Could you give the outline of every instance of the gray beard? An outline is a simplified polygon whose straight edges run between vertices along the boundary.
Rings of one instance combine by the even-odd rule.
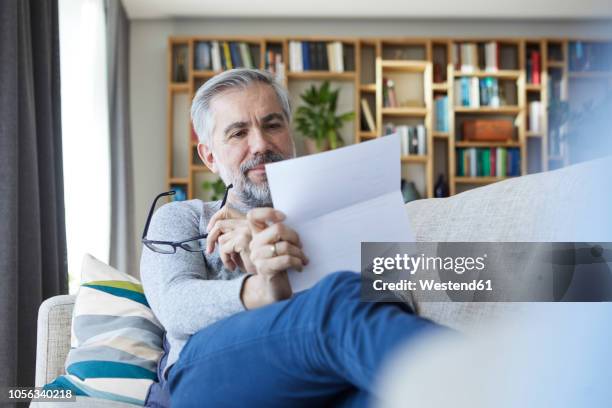
[[[246,206],[251,208],[260,207],[272,207],[272,201],[269,186],[267,180],[261,183],[257,184],[247,179],[241,187],[240,189],[236,189],[237,194],[241,202]]]
[[[261,164],[281,161],[286,158],[280,154],[270,151],[264,153],[254,157],[240,166],[240,171],[234,181],[234,190],[240,200],[245,206],[253,208],[258,207],[272,207],[272,200],[269,185],[267,179],[260,183],[255,183],[248,178],[247,174],[249,170]]]

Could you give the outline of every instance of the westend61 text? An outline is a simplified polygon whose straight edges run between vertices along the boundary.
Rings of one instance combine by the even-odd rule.
[[[450,281],[446,282],[437,282],[432,279],[419,279],[417,288],[417,282],[403,279],[396,282],[385,282],[382,280],[376,280],[372,282],[374,290],[379,291],[386,291],[384,290],[397,291],[414,290],[419,289],[427,291],[493,291],[491,280],[473,280],[469,282],[454,282]]]

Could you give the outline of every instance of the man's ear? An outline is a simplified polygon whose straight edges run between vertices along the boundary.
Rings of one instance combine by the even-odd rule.
[[[216,164],[216,160],[210,147],[208,143],[198,143],[197,148],[198,154],[203,162],[213,173],[218,174],[218,168]]]

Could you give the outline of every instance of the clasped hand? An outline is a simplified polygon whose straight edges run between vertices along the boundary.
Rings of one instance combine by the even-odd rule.
[[[217,244],[221,261],[227,269],[233,270],[237,267],[258,278],[248,280],[253,290],[261,292],[254,296],[256,305],[265,304],[291,296],[286,273],[289,268],[301,271],[308,262],[308,258],[304,255],[298,234],[282,222],[285,218],[284,214],[272,208],[256,208],[249,211],[246,215],[226,206],[215,214],[209,222],[207,229],[209,233],[207,240],[207,253],[213,253]],[[249,294],[244,294],[243,299],[246,304]]]

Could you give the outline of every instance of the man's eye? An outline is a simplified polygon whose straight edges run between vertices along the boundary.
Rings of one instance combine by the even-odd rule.
[[[242,137],[246,135],[246,132],[244,131],[240,131],[235,133],[231,136],[232,138],[237,137]]]
[[[271,129],[277,129],[281,127],[281,124],[277,123],[272,123],[266,126],[268,127],[266,128]]]

